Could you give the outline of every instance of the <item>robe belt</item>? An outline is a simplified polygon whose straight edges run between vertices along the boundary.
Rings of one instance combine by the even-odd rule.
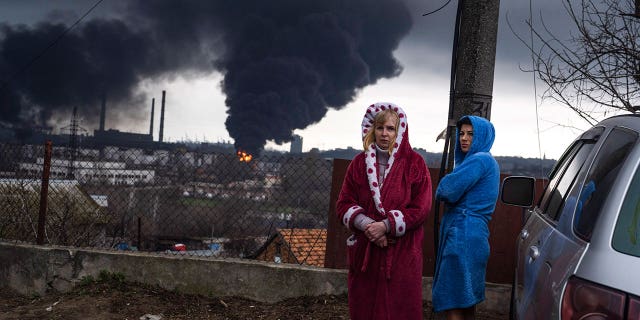
[[[385,271],[386,279],[389,280],[391,279],[391,271],[393,264],[393,251],[395,246],[396,240],[389,238],[388,241],[388,247],[385,251],[385,260],[384,258],[385,266]],[[361,268],[361,272],[366,272],[368,265],[370,253],[371,242],[367,242],[367,246],[365,252],[363,263]]]
[[[385,259],[386,279],[389,280],[391,279],[391,271],[393,263],[393,257],[395,248],[394,243],[395,245],[395,239],[389,239],[391,242],[388,241],[388,248],[385,253],[386,254]]]
[[[371,242],[367,242],[367,246],[365,250],[365,253],[361,269],[361,272],[366,272],[369,259]]]

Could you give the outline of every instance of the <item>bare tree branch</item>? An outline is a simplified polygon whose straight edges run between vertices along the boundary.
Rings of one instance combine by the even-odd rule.
[[[533,43],[529,43],[516,33],[508,20],[509,27],[516,36],[531,52],[533,60],[532,69],[522,71],[535,72],[538,78],[547,86],[542,95],[542,99],[552,99],[568,107],[591,125],[608,114],[629,113],[639,113],[640,106],[640,19],[628,14],[635,12],[635,4],[633,0],[589,0],[575,1],[563,0],[563,6],[574,28],[568,34],[569,39],[565,40],[545,21],[544,16],[540,14],[540,25],[536,26],[532,21],[524,22],[530,29],[533,39],[539,43],[540,47],[536,49]]]

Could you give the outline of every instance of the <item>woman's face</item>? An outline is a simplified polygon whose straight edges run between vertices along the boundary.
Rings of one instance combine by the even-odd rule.
[[[388,149],[391,144],[395,142],[396,134],[397,134],[396,129],[396,122],[394,117],[390,115],[386,117],[385,121],[382,123],[378,123],[375,128],[375,141],[378,146],[383,149]]]
[[[473,140],[473,129],[472,125],[466,124],[462,124],[459,131],[459,138],[460,146],[463,152],[465,153],[469,151]]]

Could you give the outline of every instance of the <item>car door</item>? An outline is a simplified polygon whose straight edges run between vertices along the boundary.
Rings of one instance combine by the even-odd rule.
[[[554,302],[554,289],[557,284],[549,280],[553,270],[553,261],[557,261],[558,257],[576,256],[582,246],[570,240],[557,229],[558,221],[564,210],[569,210],[576,205],[568,196],[576,181],[577,176],[585,166],[596,142],[604,128],[600,128],[596,130],[589,130],[571,145],[556,165],[550,176],[549,183],[537,207],[533,209],[520,234],[518,247],[516,303],[517,313],[521,319],[548,319]]]

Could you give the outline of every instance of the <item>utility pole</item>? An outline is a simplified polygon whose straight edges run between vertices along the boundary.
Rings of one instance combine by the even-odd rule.
[[[448,150],[444,150],[448,155],[447,159],[446,172],[450,172],[453,168],[454,150],[456,140],[455,133],[455,122],[465,115],[475,115],[490,119],[497,37],[499,10],[499,0],[459,0],[456,22],[456,32],[454,36],[454,43],[452,59],[450,102],[447,128]]]
[[[69,134],[68,157],[67,178],[70,179],[76,179],[75,174],[75,162],[79,154],[79,132],[81,131],[86,134],[87,130],[79,125],[80,120],[78,119],[77,112],[77,107],[73,107],[72,117],[71,120],[70,125],[60,129],[69,129]]]
[[[456,123],[463,115],[475,115],[490,119],[497,37],[499,10],[499,0],[459,0],[456,18],[452,55],[449,110],[444,147],[439,175],[439,179],[443,178],[445,174],[453,170],[456,139]],[[434,225],[434,252],[438,255],[440,202],[438,200],[435,204]]]
[[[640,18],[640,0],[635,0],[635,8],[634,13],[623,13],[620,15],[625,16],[630,16],[636,18]]]

